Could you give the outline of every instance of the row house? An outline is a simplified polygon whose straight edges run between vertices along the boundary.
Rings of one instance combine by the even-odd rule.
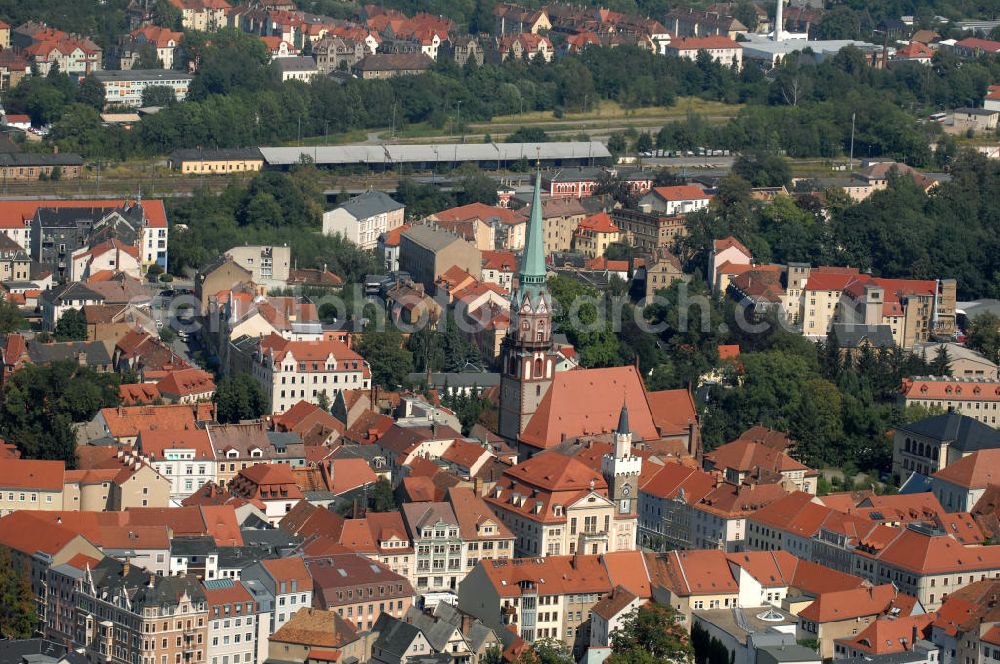
[[[289,341],[273,334],[261,339],[252,357],[252,375],[261,386],[268,398],[271,412],[282,413],[301,400],[316,404],[324,393],[329,400],[343,389],[369,389],[371,380],[371,371],[362,357],[341,341]]]
[[[383,565],[355,552],[347,552],[306,559],[307,569],[313,581],[315,590],[313,607],[334,612],[360,630],[370,630],[382,614],[402,618],[413,604],[414,591],[408,579],[392,571]]]
[[[260,620],[267,620],[266,634],[275,634],[303,607],[313,606],[313,580],[302,558],[298,557],[286,557],[259,561],[244,568],[240,575],[240,582],[249,592],[257,606]]]
[[[493,513],[484,501],[467,488],[450,488],[446,502],[421,502],[407,503],[402,506],[403,517],[413,542],[415,566],[410,577],[416,592],[456,591],[467,572],[481,560],[508,558],[513,554],[514,535]]]
[[[981,546],[982,536],[971,519],[941,518],[934,514],[918,515],[916,520],[894,527],[880,523],[884,510],[863,510],[854,515],[827,508],[810,495],[799,492],[771,504],[749,517],[747,543],[752,550],[783,550],[830,567],[862,577],[873,583],[891,584],[915,598],[928,609],[936,609],[947,594],[971,582],[986,578],[1000,578],[1000,552]]]
[[[606,212],[601,212],[585,218],[577,229],[574,236],[574,251],[590,258],[603,257],[611,244],[620,242],[622,234],[618,227]]]
[[[679,463],[666,463],[640,486],[638,532],[641,546],[655,551],[672,548],[687,549],[692,548],[691,507],[711,492],[716,487],[716,478],[698,469]]]
[[[228,485],[229,492],[234,496],[262,505],[264,514],[268,523],[274,526],[298,504],[305,496],[298,484],[291,468],[286,464],[258,464],[239,471],[236,476]]]
[[[571,647],[589,643],[590,612],[599,600],[611,593],[614,587],[604,560],[610,556],[577,555],[485,561],[470,572],[462,583],[459,594],[459,610],[477,618],[495,631],[512,630],[526,642],[531,643],[537,640],[554,639]],[[633,579],[632,590],[639,592],[646,572],[641,554],[635,553],[627,560],[634,568],[628,578]]]
[[[542,32],[548,32],[553,27],[546,10],[540,10],[530,9],[514,3],[503,2],[496,5],[493,11],[495,22],[495,34],[504,35],[506,34],[528,32],[535,34]]]
[[[323,213],[322,231],[324,235],[339,235],[353,242],[363,249],[375,249],[379,236],[404,224],[405,207],[382,192],[370,190],[352,198],[337,208]]]
[[[346,37],[328,36],[313,45],[312,53],[320,72],[326,74],[335,71],[348,71],[363,59],[369,52],[364,42]]]
[[[721,36],[735,41],[738,35],[747,33],[749,29],[737,19],[731,16],[717,12],[707,11],[690,8],[678,8],[668,13],[665,22],[667,29],[674,35],[682,37],[700,37]]]
[[[518,34],[506,35],[499,37],[490,52],[490,60],[496,62],[505,62],[509,60],[531,60],[538,58],[550,63],[555,53],[555,49],[551,41],[544,35],[527,32],[523,32]]]
[[[207,483],[216,481],[216,463],[215,456],[207,431],[200,429],[180,430],[148,429],[139,433],[136,442],[136,450],[139,455],[148,461],[157,472],[171,482],[170,498],[178,503],[189,496]]]
[[[155,49],[157,59],[163,69],[173,69],[178,48],[184,33],[153,25],[148,25],[130,32],[131,41],[126,49],[137,54],[144,48],[150,47]]]
[[[924,610],[914,597],[907,595],[891,584],[886,584],[824,592],[798,611],[798,634],[818,641],[818,652],[822,658],[832,658],[836,654],[836,641],[854,637],[882,618],[905,621],[909,616],[924,614]],[[836,658],[843,658],[842,652]],[[911,636],[912,629],[906,635]]]
[[[79,579],[75,590],[77,622],[73,645],[84,648],[89,657],[116,664],[159,664],[178,661],[205,662],[208,639],[208,607],[203,586],[192,576],[160,576],[148,573],[129,564],[107,558]]]
[[[474,664],[481,663],[491,649],[503,647],[495,632],[479,620],[465,615],[446,602],[439,602],[432,612],[425,612],[413,606],[402,619],[383,613],[372,629],[378,635],[372,645],[373,660],[385,664],[402,664],[415,654],[419,656],[442,655],[454,660]]]
[[[249,591],[238,581],[231,579],[218,579],[204,582],[204,592],[207,610],[207,624],[205,662],[243,664],[250,664],[257,661],[258,645],[258,635],[262,629],[261,618],[257,612],[257,605]]]

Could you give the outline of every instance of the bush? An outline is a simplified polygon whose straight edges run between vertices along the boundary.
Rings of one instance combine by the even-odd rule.
[[[171,283],[174,279],[173,275],[166,273],[159,275],[159,281],[165,283]]]

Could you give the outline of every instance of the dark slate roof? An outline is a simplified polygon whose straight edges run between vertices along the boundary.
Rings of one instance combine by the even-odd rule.
[[[894,344],[891,326],[882,324],[874,325],[866,325],[842,323],[837,323],[832,326],[839,348],[859,348],[864,340],[874,348],[891,348]]]
[[[99,594],[106,594],[109,598],[123,591],[129,598],[134,610],[140,611],[145,607],[162,607],[175,606],[178,598],[185,592],[195,602],[205,601],[205,596],[201,583],[193,576],[171,576],[167,577],[152,575],[136,566],[131,566],[126,570],[120,561],[108,557],[92,569],[93,580]]]
[[[279,528],[263,529],[252,529],[242,528],[241,533],[244,541],[247,546],[274,552],[291,550],[302,543],[304,539]]]
[[[59,303],[65,300],[90,300],[100,302],[104,301],[105,297],[90,289],[80,282],[70,282],[70,283],[55,287],[42,293],[42,298],[50,302]]]
[[[430,69],[435,61],[429,56],[423,53],[383,53],[370,55],[366,57],[354,66],[355,70],[360,71],[405,71]]]
[[[417,627],[394,617],[386,613],[382,613],[377,620],[373,628],[379,635],[373,644],[373,652],[385,651],[391,655],[399,656],[402,660],[410,645],[420,632]]]
[[[172,537],[170,544],[171,556],[206,556],[217,552],[218,548],[213,537],[209,536],[185,536],[181,537]]]
[[[317,70],[317,66],[316,62],[312,57],[304,56],[291,56],[276,58],[273,61],[280,72],[300,72],[313,71]]]
[[[264,547],[248,546],[235,546],[233,547],[220,547],[218,550],[218,564],[219,568],[232,569],[242,569],[250,565],[270,557]]]
[[[179,81],[191,81],[194,75],[177,70],[159,69],[133,69],[131,70],[99,70],[92,74],[99,82],[120,81],[128,81],[141,82],[178,80]]]
[[[106,366],[112,364],[112,355],[107,345],[102,341],[53,343],[46,344],[33,341],[28,343],[28,354],[32,364],[47,364],[60,361],[70,360],[76,362],[82,353],[87,366]]]
[[[250,148],[210,149],[179,149],[171,152],[171,160],[176,162],[183,161],[235,161],[244,160],[251,161],[256,160],[263,161],[263,156],[258,147]]]
[[[57,153],[53,154],[43,153],[0,153],[0,167],[60,166],[79,166],[83,164],[83,159],[79,154],[69,153]]]
[[[396,201],[384,193],[376,190],[370,190],[352,198],[339,207],[358,219],[364,219],[404,208],[403,204]]]
[[[900,488],[898,493],[904,495],[926,493],[931,492],[934,484],[933,479],[929,476],[914,472],[905,480]]]
[[[910,424],[899,427],[900,431],[905,431],[943,441],[949,441],[952,448],[963,452],[970,453],[981,450],[1000,448],[1000,432],[970,417],[964,416],[953,411],[948,413],[929,417]]]
[[[8,640],[0,640],[0,661],[7,663],[16,664],[25,661],[25,657],[33,655],[44,655],[57,660],[65,655],[67,651],[66,647],[44,639],[34,638],[32,639]]]

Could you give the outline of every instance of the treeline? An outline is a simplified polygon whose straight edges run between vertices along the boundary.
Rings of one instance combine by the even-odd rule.
[[[754,150],[781,151],[792,157],[832,157],[849,154],[853,132],[855,157],[890,157],[923,167],[933,162],[929,142],[941,139],[940,125],[919,120],[931,112],[955,107],[980,105],[987,86],[1000,76],[1000,58],[991,57],[973,61],[958,60],[953,54],[939,52],[930,68],[914,64],[896,66],[884,71],[869,67],[860,51],[852,47],[817,65],[805,55],[789,59],[774,72],[763,96],[755,96],[732,122],[715,125],[694,112],[682,122],[667,125],[655,136],[658,149],[685,150],[701,147],[743,151]]]
[[[859,204],[835,189],[823,193],[823,202],[812,196],[780,197],[767,205],[751,200],[749,183],[739,176],[721,180],[716,206],[687,216],[688,235],[677,246],[689,272],[704,274],[711,240],[733,235],[748,246],[758,263],[808,262],[814,265],[849,265],[882,277],[923,279],[956,278],[959,299],[1000,298],[1000,163],[968,150],[954,158],[940,155],[951,175],[927,195],[908,177],[892,177],[886,190],[876,192]],[[762,184],[780,184],[787,171],[777,159],[747,159]],[[817,183],[804,182],[802,189],[813,190]]]
[[[360,250],[357,246],[337,236],[321,236],[321,218],[325,202],[317,171],[313,166],[304,165],[293,168],[289,173],[266,172],[259,174],[245,187],[233,184],[218,194],[205,190],[198,191],[189,199],[167,199],[168,215],[173,225],[170,241],[170,269],[175,275],[196,270],[231,247],[247,243],[289,245],[299,268],[319,268],[326,264],[328,269],[344,278],[347,283],[359,281],[364,274],[378,272],[378,264],[373,253]]]

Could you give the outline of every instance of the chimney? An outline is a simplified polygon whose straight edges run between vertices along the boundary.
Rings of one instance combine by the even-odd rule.
[[[155,585],[156,574],[152,573],[149,574],[148,583],[148,587],[152,589]]]
[[[911,647],[908,649],[913,650],[916,642],[918,639],[918,630],[915,624],[912,627],[911,636],[911,640],[909,646]]]
[[[777,0],[774,34],[774,41],[778,42],[782,41],[783,19],[783,6],[784,0]]]
[[[130,571],[130,563],[126,560],[123,565],[122,568],[122,576],[126,578]]]

